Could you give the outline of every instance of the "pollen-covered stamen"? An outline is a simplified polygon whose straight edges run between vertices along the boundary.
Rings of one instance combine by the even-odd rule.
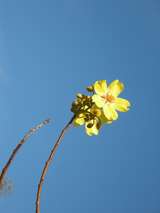
[[[106,103],[108,102],[113,103],[115,99],[115,97],[109,93],[107,93],[107,94],[102,96],[103,100],[104,98]]]

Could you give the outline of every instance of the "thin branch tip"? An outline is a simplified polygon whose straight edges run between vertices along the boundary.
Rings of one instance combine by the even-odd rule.
[[[48,119],[44,120],[44,124],[47,124],[51,122],[53,120],[50,118],[46,118]]]

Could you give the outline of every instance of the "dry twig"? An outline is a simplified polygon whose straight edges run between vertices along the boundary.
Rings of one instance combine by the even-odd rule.
[[[48,170],[50,164],[55,155],[56,151],[64,136],[65,132],[69,129],[72,124],[75,117],[74,115],[71,120],[68,123],[63,129],[60,134],[60,135],[57,140],[46,162],[42,172],[40,180],[38,186],[36,201],[36,213],[40,213],[40,197],[42,189],[42,184],[43,186],[44,179]]]
[[[0,185],[3,185],[4,179],[5,176],[9,168],[9,167],[11,164],[17,153],[21,147],[28,139],[28,138],[41,128],[50,122],[50,119],[47,119],[43,121],[34,127],[32,128],[25,134],[23,138],[17,145],[11,154],[11,155],[8,160],[4,167],[3,168],[1,173],[0,174]]]

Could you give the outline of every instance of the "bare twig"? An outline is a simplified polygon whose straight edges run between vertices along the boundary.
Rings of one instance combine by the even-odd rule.
[[[21,147],[28,139],[28,138],[41,128],[50,122],[50,119],[47,119],[43,121],[34,127],[29,130],[24,136],[23,138],[17,145],[13,151],[9,159],[3,168],[1,173],[0,174],[0,185],[3,185],[4,179],[5,176],[9,168],[9,167],[11,164],[17,153]]]
[[[44,179],[48,170],[50,164],[55,155],[56,151],[64,136],[65,132],[69,129],[72,124],[75,117],[73,116],[72,118],[63,129],[60,134],[52,150],[51,151],[49,156],[46,162],[42,172],[38,186],[36,201],[36,213],[40,213],[40,197],[42,189],[42,184],[43,186]]]

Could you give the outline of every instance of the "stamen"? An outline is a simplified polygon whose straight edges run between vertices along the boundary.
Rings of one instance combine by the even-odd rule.
[[[110,102],[111,103],[115,100],[114,96],[110,94],[105,94],[107,95],[103,95],[102,98],[105,99],[106,102]]]

